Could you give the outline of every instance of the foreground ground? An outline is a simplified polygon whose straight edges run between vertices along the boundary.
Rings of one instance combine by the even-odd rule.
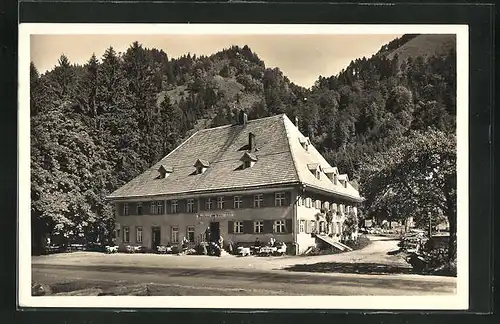
[[[299,257],[236,257],[232,256],[220,257],[141,254],[116,254],[108,255],[99,253],[81,252],[34,257],[32,263],[32,282],[48,285],[52,294],[71,294],[94,295],[102,294],[131,295],[391,295],[454,294],[456,285],[456,278],[427,276],[412,274],[410,268],[400,255],[392,253],[397,249],[395,240],[372,236],[373,243],[361,250],[332,255]]]

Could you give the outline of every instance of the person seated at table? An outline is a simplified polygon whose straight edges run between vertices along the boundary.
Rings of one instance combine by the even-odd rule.
[[[256,247],[260,247],[261,246],[261,242],[260,242],[259,238],[256,238],[255,242],[254,243],[255,248]]]
[[[271,237],[269,242],[269,246],[271,247],[275,247],[274,246],[276,242],[276,239],[273,237]]]

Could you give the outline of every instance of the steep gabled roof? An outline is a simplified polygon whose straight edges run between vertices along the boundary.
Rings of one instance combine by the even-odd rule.
[[[294,166],[289,146],[284,123],[284,115],[275,116],[248,121],[245,125],[229,125],[198,131],[160,161],[144,172],[108,196],[108,200],[131,197],[141,197],[163,195],[172,195],[190,192],[210,191],[298,183],[298,178]],[[259,144],[259,150],[251,154],[259,161],[251,168],[241,169],[242,147],[248,144],[248,135],[250,131],[254,134]],[[175,171],[162,181],[152,181],[152,172],[157,172],[159,165],[172,166]],[[203,174],[193,174],[193,163],[199,159],[211,165]]]
[[[360,197],[358,191],[348,184],[347,188],[339,184],[334,185],[328,177],[317,178],[309,169],[311,165],[324,170],[333,170],[338,174],[338,170],[330,165],[311,144],[307,152],[301,144],[301,139],[309,141],[284,114],[275,116],[248,121],[245,125],[228,125],[199,131],[194,134],[152,167],[117,190],[106,198],[113,200],[125,198],[173,195],[198,192],[210,192],[219,190],[257,188],[265,186],[303,184],[310,187],[358,200]],[[260,149],[254,153],[245,152],[242,157],[241,148],[247,146],[250,132],[254,134]],[[163,164],[175,171],[162,181],[155,181],[153,176]],[[251,168],[241,168],[241,162],[243,158],[258,162]],[[200,174],[193,173],[193,161],[198,165],[208,167],[204,173]]]
[[[305,150],[300,143],[300,139],[306,138],[294,124],[285,116],[284,120],[287,131],[287,135],[289,139],[290,150],[293,158],[300,182],[314,189],[323,190],[336,194],[358,200],[362,200],[357,190],[348,183],[346,188],[339,183],[336,185],[327,177],[321,177],[319,179],[310,171],[309,166],[318,163],[325,173],[333,171],[338,174],[337,168],[330,165],[316,149],[313,145],[309,145],[308,150]]]

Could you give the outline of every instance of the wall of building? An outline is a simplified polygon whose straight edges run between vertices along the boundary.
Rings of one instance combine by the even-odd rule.
[[[300,254],[304,252],[311,246],[316,246],[316,240],[313,235],[310,234],[313,232],[319,232],[320,228],[320,223],[316,218],[316,214],[320,213],[322,207],[325,207],[324,202],[328,201],[329,203],[327,207],[331,209],[334,203],[337,208],[337,213],[334,214],[332,222],[329,227],[325,220],[325,229],[324,234],[333,235],[332,238],[336,240],[340,240],[342,236],[342,231],[343,223],[345,220],[345,212],[347,212],[347,207],[352,208],[352,204],[330,198],[318,196],[308,193],[301,195],[302,200],[297,199],[297,233],[298,253]],[[300,225],[301,221],[305,221],[304,231],[300,231]],[[312,199],[309,208],[306,202],[306,198]],[[317,205],[314,201],[319,200],[321,203]]]
[[[254,207],[254,195],[242,195],[241,208],[234,208],[234,196],[224,195],[224,209],[217,209],[217,196],[212,197],[212,210],[207,210],[206,205],[207,197],[195,199],[195,207],[193,213],[187,213],[185,202],[179,199],[178,203],[180,212],[172,214],[170,207],[171,201],[167,200],[162,201],[167,208],[160,214],[151,214],[150,202],[142,201],[143,215],[129,215],[136,214],[137,202],[128,202],[129,214],[125,216],[123,210],[123,202],[116,204],[116,222],[120,228],[118,233],[116,243],[122,247],[126,245],[140,245],[148,248],[152,248],[152,227],[159,227],[161,231],[161,245],[173,244],[172,239],[172,227],[177,227],[179,231],[178,242],[187,236],[187,227],[194,226],[195,232],[195,243],[200,242],[204,237],[204,233],[211,222],[219,222],[220,231],[225,243],[230,242],[248,244],[253,243],[257,238],[262,242],[268,242],[271,237],[289,244],[293,243],[293,230],[292,226],[293,208],[292,195],[291,191],[286,191],[284,207],[275,207],[275,193],[263,193],[263,207]],[[285,220],[286,228],[286,233],[231,233],[235,221],[242,221],[251,222],[259,220],[266,221],[281,220]],[[130,238],[129,242],[124,242],[123,237],[124,226],[129,228]],[[136,227],[142,227],[142,242],[136,242]]]

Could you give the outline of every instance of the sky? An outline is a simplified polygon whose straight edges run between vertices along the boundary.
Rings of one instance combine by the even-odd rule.
[[[242,46],[246,45],[264,61],[267,67],[273,68],[278,67],[293,83],[306,87],[311,87],[320,75],[326,77],[337,74],[353,60],[357,58],[369,57],[390,41],[403,35],[399,34],[389,35],[338,35],[319,34],[315,35],[31,35],[30,43],[31,59],[41,74],[50,70],[56,65],[61,54],[65,54],[72,63],[84,64],[94,52],[99,59],[109,46],[113,46],[117,52],[125,52],[133,42],[137,41],[147,48],[163,49],[170,58],[176,58],[188,53],[199,55],[209,55],[234,45]]]

